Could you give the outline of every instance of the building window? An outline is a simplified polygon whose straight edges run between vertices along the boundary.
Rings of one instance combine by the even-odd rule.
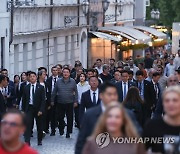
[[[146,6],[150,6],[150,0],[146,0]]]

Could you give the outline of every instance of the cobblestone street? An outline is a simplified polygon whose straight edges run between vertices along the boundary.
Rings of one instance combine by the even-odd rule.
[[[32,147],[36,149],[39,153],[40,154],[73,154],[74,152],[74,148],[78,133],[78,129],[76,128],[74,128],[70,139],[66,139],[65,134],[62,136],[60,136],[58,131],[56,131],[56,136],[50,136],[48,133],[46,136],[43,140],[43,145],[41,146],[37,146],[37,136],[36,132],[34,132],[34,136],[35,137],[31,138],[31,143]]]

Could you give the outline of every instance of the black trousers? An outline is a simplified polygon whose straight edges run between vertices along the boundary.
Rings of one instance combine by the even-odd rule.
[[[65,104],[57,103],[57,111],[56,109],[57,113],[56,111],[58,122],[59,120],[59,129],[60,131],[64,131],[65,124],[64,119],[65,115],[67,118],[67,133],[72,133],[73,123],[73,115],[74,103],[69,103]]]
[[[38,141],[42,141],[43,131],[42,119],[43,119],[42,115],[40,116],[36,115],[38,114],[38,110],[37,112],[36,109],[31,105],[29,105],[29,108],[26,114],[27,118],[27,123],[25,135],[25,142],[29,144],[30,144],[30,140],[32,132],[32,128],[34,120],[34,119],[36,120],[37,130],[37,135]]]
[[[55,130],[57,125],[56,112],[56,103],[53,107],[52,105],[51,108],[48,112],[49,119],[51,124],[51,132],[55,132]]]
[[[75,120],[77,126],[79,127],[80,126],[79,117],[79,103],[78,106],[74,108]]]

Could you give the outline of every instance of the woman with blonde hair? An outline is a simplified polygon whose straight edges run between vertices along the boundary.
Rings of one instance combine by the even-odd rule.
[[[133,124],[130,119],[125,110],[121,104],[117,102],[115,102],[110,104],[105,111],[100,117],[93,133],[88,139],[83,150],[83,154],[143,154],[145,153],[145,149],[143,145],[141,144],[123,142],[123,140],[128,139],[134,138],[138,139],[139,137],[137,132]],[[117,139],[121,139],[121,143],[117,142],[120,141]]]

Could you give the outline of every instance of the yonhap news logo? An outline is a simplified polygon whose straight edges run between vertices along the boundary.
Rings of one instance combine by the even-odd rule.
[[[103,148],[108,146],[110,142],[110,137],[109,133],[106,132],[104,133],[99,134],[96,138],[96,144],[97,144],[99,148]]]
[[[107,132],[103,133],[101,133],[97,135],[96,139],[96,143],[99,148],[103,148],[108,146],[110,143],[110,142],[114,143],[123,144],[144,144],[148,143],[155,144],[170,144],[175,143],[175,137],[170,137],[172,136],[166,137],[110,137],[110,134]]]

